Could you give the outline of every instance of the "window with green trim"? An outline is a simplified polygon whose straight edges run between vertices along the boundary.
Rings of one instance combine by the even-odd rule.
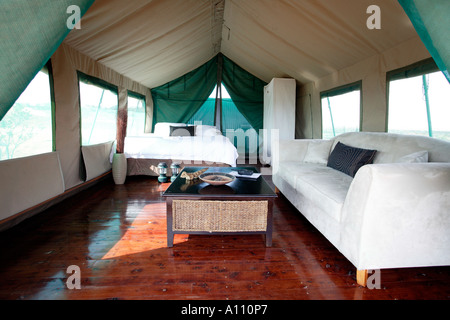
[[[144,96],[130,91],[128,93],[128,98],[127,107],[128,111],[127,126],[127,136],[139,136],[145,134],[146,112],[146,101]]]
[[[48,67],[44,67],[34,78],[12,107],[0,122],[0,160],[3,160],[35,155],[53,151],[53,119],[51,85],[51,74]]]
[[[83,146],[91,145],[108,142],[116,139],[117,123],[118,101],[118,88],[101,80],[79,73],[80,113],[81,111],[81,142]]]
[[[355,132],[360,131],[361,115],[361,82],[355,83],[327,91],[321,93],[322,125],[322,139],[329,139],[346,132]]]
[[[387,73],[388,97],[388,132],[406,134],[428,136],[450,141],[450,85],[445,77],[432,60],[428,60],[411,66]]]

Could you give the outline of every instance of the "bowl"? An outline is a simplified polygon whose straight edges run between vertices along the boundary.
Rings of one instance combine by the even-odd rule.
[[[200,179],[205,182],[211,185],[215,186],[224,185],[231,182],[235,180],[235,176],[234,176],[230,174],[218,172],[207,172],[209,173],[204,173],[199,176]]]

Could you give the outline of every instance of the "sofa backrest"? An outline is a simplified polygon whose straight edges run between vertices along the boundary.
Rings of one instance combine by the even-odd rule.
[[[339,135],[333,138],[334,142],[332,146],[331,152],[338,141],[349,146],[367,149],[378,150],[373,163],[389,163],[398,162],[401,158],[410,154],[422,151],[428,151],[428,162],[450,162],[450,142],[445,141],[424,136],[419,136],[374,132],[350,132]]]

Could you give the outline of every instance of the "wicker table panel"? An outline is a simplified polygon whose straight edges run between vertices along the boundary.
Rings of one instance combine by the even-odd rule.
[[[183,231],[190,232],[194,231],[217,232],[240,232],[267,231],[268,200],[258,201],[222,201],[192,200],[173,200],[172,208],[173,216],[173,231]]]
[[[277,195],[262,176],[257,179],[238,178],[223,186],[213,186],[199,180],[189,181],[185,178],[181,177],[183,172],[198,172],[203,167],[185,167],[182,171],[162,194],[166,201],[167,217],[167,247],[173,247],[175,234],[210,235],[241,235],[260,234],[265,235],[265,241],[266,247],[272,247],[273,215],[273,205]],[[244,169],[258,173],[257,169],[253,167],[215,167],[207,169],[211,172],[219,172],[228,173]]]

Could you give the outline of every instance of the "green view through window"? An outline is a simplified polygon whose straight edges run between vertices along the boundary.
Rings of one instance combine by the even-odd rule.
[[[50,77],[47,68],[45,68],[38,73],[15,103],[0,122],[0,160],[10,159],[28,156],[45,153],[53,151],[52,110],[50,82]]]
[[[146,109],[145,97],[128,91],[128,99],[127,106],[128,110],[127,127],[127,136],[139,136],[145,134],[146,113],[145,109]]]
[[[388,132],[395,133],[418,135],[422,135],[450,141],[450,85],[444,75],[439,71],[433,62],[429,62],[416,65],[399,71],[395,71],[388,74]]]
[[[361,94],[361,82],[348,85],[321,93],[322,121],[322,139],[329,139],[346,132],[355,132],[360,131],[360,126]]]
[[[80,103],[81,113],[81,137],[83,146],[108,142],[116,139],[118,103],[118,93],[117,88],[102,81],[87,76],[80,73],[79,76]]]

